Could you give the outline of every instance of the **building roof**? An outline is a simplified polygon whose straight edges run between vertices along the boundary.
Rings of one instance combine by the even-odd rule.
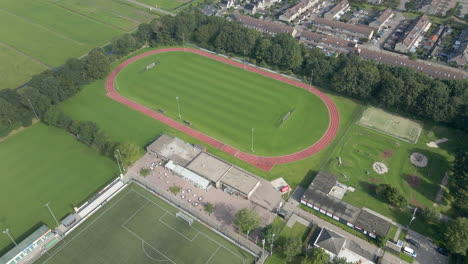
[[[333,36],[305,30],[301,34],[301,38],[306,41],[306,43],[325,48],[332,49],[339,51],[352,51],[356,50],[357,44]]]
[[[232,167],[225,175],[221,180],[221,182],[247,195],[248,195],[256,188],[260,181],[253,175],[241,169],[236,167]]]
[[[292,7],[286,10],[284,14],[283,15],[289,18],[290,18],[300,10],[306,7],[310,4],[311,0],[303,0],[299,2],[299,3]]]
[[[447,79],[465,79],[468,75],[465,71],[459,70],[454,69],[440,65],[430,62],[414,61],[405,56],[394,54],[390,54],[387,52],[376,51],[364,48],[359,49],[359,55],[367,59],[371,59],[383,63],[389,64],[394,66],[398,66],[409,67],[413,69],[418,71],[423,72],[434,78]]]
[[[377,22],[381,24],[385,23],[393,14],[393,10],[391,8],[387,8],[376,20],[376,22]]]
[[[30,235],[23,240],[16,246],[1,257],[0,258],[0,264],[5,264],[7,263],[14,258],[25,249],[29,247],[32,243],[40,238],[46,233],[50,230],[47,226],[43,225],[40,227]]]
[[[201,153],[191,162],[189,164],[186,168],[187,168],[196,173],[202,176],[215,183],[219,181],[224,175],[232,166],[232,165],[221,160],[213,156],[206,153]]]
[[[314,244],[314,245],[319,247],[335,255],[338,255],[343,247],[346,241],[346,239],[342,236],[326,228],[322,228],[322,229]]]
[[[324,210],[328,211],[338,217],[342,218],[347,221],[353,223],[355,222],[360,213],[361,209],[353,206],[345,202],[330,195],[324,193],[311,187],[309,187],[304,193],[302,199],[319,207]]]
[[[354,33],[362,34],[367,36],[371,34],[372,34],[373,30],[372,28],[367,26],[361,25],[344,23],[339,21],[331,20],[317,17],[312,21],[316,24],[327,26],[332,28],[337,29],[348,31]]]
[[[336,5],[330,10],[325,14],[328,15],[334,16],[345,9],[349,7],[349,3],[348,0],[344,0],[342,1]]]
[[[257,7],[256,6],[250,3],[249,3],[245,5],[244,8],[245,9],[249,10],[253,10]]]
[[[182,166],[185,166],[199,154],[201,150],[188,143],[185,142],[177,138],[173,138],[163,134],[157,139],[153,142],[147,147],[147,151],[152,151],[168,159],[172,160],[176,163]]]
[[[237,22],[238,21],[245,26],[261,31],[274,34],[285,33],[290,34],[292,35],[294,31],[294,28],[292,27],[277,23],[262,20],[253,18],[248,16],[238,15],[236,17]]]
[[[369,211],[370,210],[363,209],[359,215],[355,223],[355,225],[356,225],[364,229],[372,232],[380,236],[386,237],[385,236],[387,235],[389,228],[390,230],[391,223],[387,220]]]
[[[331,191],[331,190],[336,184],[338,179],[334,174],[322,171],[319,171],[316,175],[311,184],[310,187],[312,187],[327,194]]]
[[[412,46],[417,39],[424,30],[425,28],[430,22],[429,18],[425,15],[420,16],[414,20],[405,32],[401,41],[404,44],[408,47]]]
[[[207,190],[210,184],[210,181],[199,175],[181,166],[176,164],[171,160],[164,166],[168,169],[174,172],[183,178],[203,189]]]

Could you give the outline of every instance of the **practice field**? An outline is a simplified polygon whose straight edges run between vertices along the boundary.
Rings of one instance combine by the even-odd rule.
[[[119,73],[114,85],[120,95],[154,110],[163,109],[166,116],[179,121],[187,120],[192,123],[190,127],[237,149],[244,152],[262,156],[276,156],[294,153],[312,145],[320,139],[328,128],[329,118],[327,107],[318,96],[304,89],[288,84],[193,53],[175,51],[161,53],[142,58],[130,64]],[[146,71],[145,67],[154,62],[158,62],[155,67]],[[254,152],[251,151],[253,141]],[[181,115],[179,120],[179,106]]]
[[[358,122],[359,125],[376,130],[383,133],[412,143],[417,143],[420,134],[422,130],[422,124],[410,119],[395,115],[378,108],[373,107],[369,107],[363,112],[362,116]]]
[[[13,237],[18,241],[31,233],[38,224],[43,223],[48,224],[51,228],[55,223],[44,205],[50,200],[50,205],[56,216],[60,218],[73,211],[73,207],[87,199],[89,195],[98,190],[116,175],[118,170],[115,164],[109,159],[102,156],[95,150],[78,141],[74,137],[60,129],[38,123],[9,137],[4,141],[0,143],[0,168],[2,172],[0,176],[0,231],[9,228]],[[0,256],[4,253],[8,246],[12,245],[7,236],[3,235],[0,238]]]
[[[172,10],[186,3],[192,1],[190,0],[140,0],[140,2],[159,8],[167,10]]]
[[[141,264],[162,262],[169,263],[180,263],[203,264],[208,263],[239,264],[249,264],[254,262],[254,257],[215,233],[195,220],[192,226],[174,215],[179,211],[137,185],[131,185],[114,198],[104,207],[63,241],[50,250],[38,263],[47,264],[61,263],[78,264],[93,264],[98,262],[102,264],[125,263],[137,263]]]
[[[93,48],[106,44],[114,37],[135,29],[139,23],[148,21],[155,17],[147,11],[123,1],[113,0],[81,0],[77,1],[61,0],[57,1],[47,0],[24,0],[20,1],[10,0],[3,0],[0,9],[0,32],[1,38],[0,43],[14,48],[21,54],[34,60],[30,65],[23,64],[19,70],[23,72],[21,76],[28,76],[39,73],[43,68],[32,67],[39,62],[50,67],[58,67],[71,57],[80,57]],[[0,76],[7,76],[12,70],[7,68],[18,65],[14,58],[0,60]],[[0,88],[15,88],[24,83],[24,77],[7,83],[0,84]]]

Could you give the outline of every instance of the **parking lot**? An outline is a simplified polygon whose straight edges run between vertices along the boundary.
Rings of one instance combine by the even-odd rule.
[[[408,238],[416,240],[420,245],[419,249],[417,249],[417,256],[414,263],[419,264],[444,264],[448,263],[448,257],[441,254],[436,251],[437,246],[433,242],[427,238],[418,234],[410,230],[407,237]],[[415,248],[411,244],[410,247]]]

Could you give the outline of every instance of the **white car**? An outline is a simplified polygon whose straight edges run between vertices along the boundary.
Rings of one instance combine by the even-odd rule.
[[[410,256],[415,257],[417,256],[417,254],[414,249],[413,249],[409,247],[405,246],[402,251],[406,254]]]

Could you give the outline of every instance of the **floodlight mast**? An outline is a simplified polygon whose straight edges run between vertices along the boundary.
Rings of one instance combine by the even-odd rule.
[[[33,112],[37,120],[39,120],[39,118],[35,110],[33,105],[32,104],[30,99],[28,98],[29,105],[30,105]]]
[[[177,96],[176,99],[178,107],[178,115],[179,119],[182,119],[181,114],[180,106],[179,101],[180,97]]]
[[[49,205],[50,203],[50,201],[48,202],[44,205],[45,208],[46,206],[49,212],[53,218],[55,222],[57,225],[58,226],[60,225],[52,211]]]
[[[119,149],[117,148],[116,147],[116,151],[118,155],[120,161],[120,165],[122,169],[123,174],[124,173],[126,172],[125,169],[123,162],[123,160]]]
[[[254,128],[252,128],[252,132],[251,143],[251,151],[254,152],[255,152],[254,149]]]
[[[4,231],[3,229],[3,234],[6,234],[15,245],[16,247],[17,245],[17,243],[16,242],[9,232],[9,230],[7,227]]]

